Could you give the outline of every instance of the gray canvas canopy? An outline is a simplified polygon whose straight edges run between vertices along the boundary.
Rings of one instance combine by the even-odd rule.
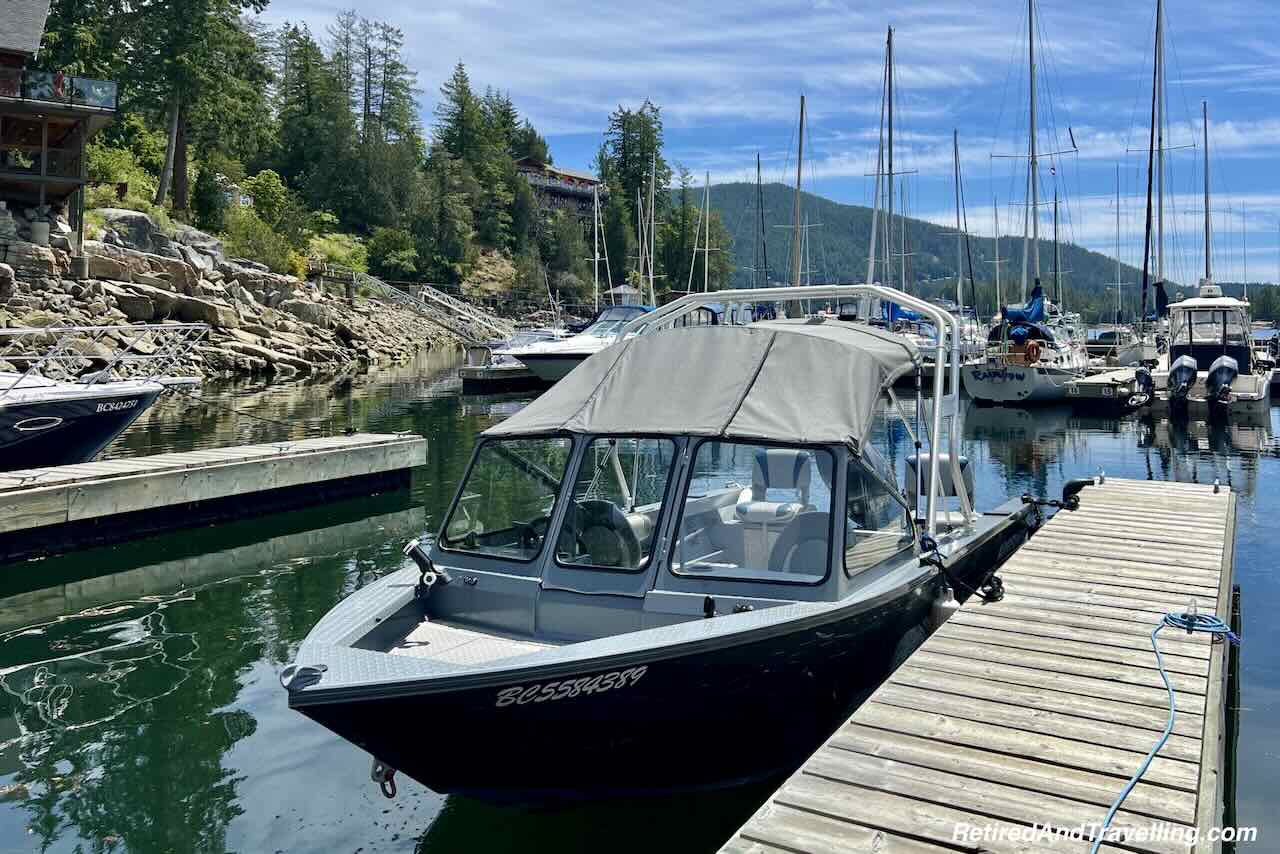
[[[868,327],[835,321],[787,320],[750,325],[668,329],[626,339],[590,357],[556,385],[517,414],[484,432],[487,437],[507,437],[563,431],[585,434],[636,434],[685,435],[811,443],[860,444],[869,429],[882,388],[918,365],[918,353],[912,342]]]

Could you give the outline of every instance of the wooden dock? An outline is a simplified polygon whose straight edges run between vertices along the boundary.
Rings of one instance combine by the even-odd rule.
[[[971,600],[917,650],[750,819],[722,849],[733,854],[787,852],[1089,852],[1090,839],[1035,833],[1037,826],[1074,829],[1099,824],[1166,724],[1168,696],[1155,665],[1149,635],[1166,612],[1196,609],[1230,620],[1236,497],[1225,487],[1159,482],[1110,480],[1083,490],[1077,512],[1060,511],[1000,571],[1007,595],[994,605]],[[1218,851],[1207,830],[1223,821],[1227,644],[1165,628],[1158,638],[1175,693],[1177,714],[1174,731],[1111,825],[1148,833],[1102,850],[1175,854]],[[1200,836],[1190,845],[1185,828],[1199,828]]]
[[[426,462],[426,439],[406,434],[354,434],[303,440],[202,450],[0,473],[0,562],[110,542],[117,542],[152,533],[313,504],[342,497],[408,486],[411,469]]]

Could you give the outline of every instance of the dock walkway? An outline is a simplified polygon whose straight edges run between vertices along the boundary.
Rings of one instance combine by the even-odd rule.
[[[311,439],[191,451],[0,473],[0,562],[105,542],[116,542],[159,531],[318,503],[330,499],[409,485],[410,470],[426,462],[426,439],[408,434],[354,434]]]
[[[1057,513],[1000,571],[1007,595],[992,605],[972,599],[922,645],[755,814],[722,849],[727,852],[973,852],[1090,851],[1089,839],[1028,834],[1035,826],[1065,828],[1097,825],[1166,726],[1168,697],[1151,652],[1150,633],[1166,612],[1190,608],[1231,620],[1235,497],[1226,487],[1160,482],[1110,480],[1082,491],[1079,511]],[[1153,838],[1103,846],[1102,850],[1166,854],[1217,851],[1207,829],[1222,822],[1227,644],[1165,628],[1158,640],[1177,698],[1174,731],[1111,825],[1145,831]],[[1201,829],[1195,844],[1186,843],[1188,826]]]

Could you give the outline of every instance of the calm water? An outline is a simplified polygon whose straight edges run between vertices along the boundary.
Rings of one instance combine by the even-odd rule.
[[[166,400],[108,452],[120,456],[318,435],[347,428],[420,433],[430,438],[428,466],[416,472],[411,490],[3,568],[0,588],[0,851],[103,852],[436,852],[713,850],[758,805],[767,788],[555,811],[502,809],[435,795],[404,779],[397,800],[385,801],[368,780],[369,757],[288,709],[276,676],[319,617],[343,596],[402,564],[401,543],[437,525],[479,431],[522,405],[521,398],[462,398],[450,357],[435,356],[408,368],[323,384],[206,388],[204,404]],[[1236,575],[1244,590],[1245,632],[1239,768],[1239,821],[1262,826],[1260,851],[1280,848],[1280,821],[1268,807],[1280,785],[1280,620],[1280,581],[1273,573],[1273,531],[1280,506],[1276,413],[1257,427],[1229,427],[1076,417],[1067,410],[968,410],[964,449],[976,466],[980,507],[1026,492],[1056,495],[1065,479],[1105,471],[1112,476],[1226,483],[1240,493]],[[404,738],[484,738],[464,721],[425,720]],[[234,415],[230,405],[270,420]]]

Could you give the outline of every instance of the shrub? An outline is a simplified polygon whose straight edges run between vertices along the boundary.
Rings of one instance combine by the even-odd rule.
[[[331,233],[312,237],[308,247],[308,255],[318,260],[366,273],[368,272],[368,254],[366,246],[354,235],[346,233]]]
[[[95,140],[86,145],[86,168],[90,181],[107,182],[89,189],[86,199],[86,208],[114,207],[140,211],[151,215],[161,229],[167,232],[171,230],[171,223],[165,211],[153,204],[158,179],[140,164],[135,154],[127,148],[113,147]],[[118,193],[118,187],[122,184],[128,185],[123,199]]]
[[[291,256],[295,255],[287,240],[278,234],[250,208],[234,206],[225,215],[226,228],[224,243],[227,254],[234,257],[243,257],[265,264],[276,273],[289,273],[293,271]]]
[[[253,207],[259,217],[273,228],[279,226],[289,202],[289,192],[279,174],[272,170],[266,169],[243,181],[241,186],[246,193],[253,197]]]

